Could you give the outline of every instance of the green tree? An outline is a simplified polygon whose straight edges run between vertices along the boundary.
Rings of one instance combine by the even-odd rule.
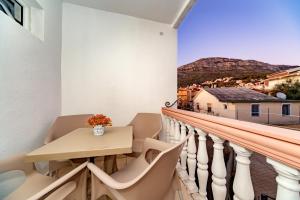
[[[272,92],[273,95],[276,95],[277,92],[281,92],[287,95],[287,99],[290,100],[300,100],[300,83],[299,81],[295,81],[289,80],[284,83],[280,84],[277,84]]]

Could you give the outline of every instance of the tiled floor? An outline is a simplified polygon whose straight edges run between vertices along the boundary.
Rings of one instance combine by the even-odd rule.
[[[251,158],[251,165],[250,170],[251,168],[251,174],[254,188],[255,194],[256,197],[262,193],[266,194],[271,197],[275,197],[276,195],[276,188],[277,186],[275,178],[276,178],[276,173],[272,167],[267,163],[266,164],[266,160],[265,156],[259,155],[261,154],[254,153]]]

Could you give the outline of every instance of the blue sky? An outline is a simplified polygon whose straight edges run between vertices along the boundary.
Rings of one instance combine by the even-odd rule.
[[[218,56],[225,57],[247,59],[253,59],[266,62],[273,64],[281,64],[300,65],[300,0],[198,0],[197,2],[180,26],[178,32],[178,66],[195,61],[201,58]]]

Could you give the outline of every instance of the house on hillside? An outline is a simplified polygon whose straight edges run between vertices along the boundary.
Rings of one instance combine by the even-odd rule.
[[[285,100],[264,94],[250,89],[244,88],[205,88],[198,93],[193,100],[194,106],[194,111],[199,112],[230,118],[246,121],[268,124],[293,124],[300,123],[299,112],[300,114],[300,101]]]
[[[298,67],[296,68],[290,69],[288,70],[275,73],[268,75],[266,80],[264,82],[264,87],[266,90],[270,90],[274,89],[274,88],[277,84],[281,84],[286,82],[286,81],[290,80],[294,82],[295,81],[300,81],[300,67]]]

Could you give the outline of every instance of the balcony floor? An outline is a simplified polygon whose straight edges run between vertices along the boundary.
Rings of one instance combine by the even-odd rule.
[[[262,155],[255,153],[253,153],[253,154],[250,160],[251,160],[251,175],[254,188],[255,196],[257,196],[261,194],[266,194],[271,197],[276,197],[276,191],[277,185],[275,180],[276,176],[276,173],[272,167],[272,166],[267,163],[266,162],[266,157]]]

